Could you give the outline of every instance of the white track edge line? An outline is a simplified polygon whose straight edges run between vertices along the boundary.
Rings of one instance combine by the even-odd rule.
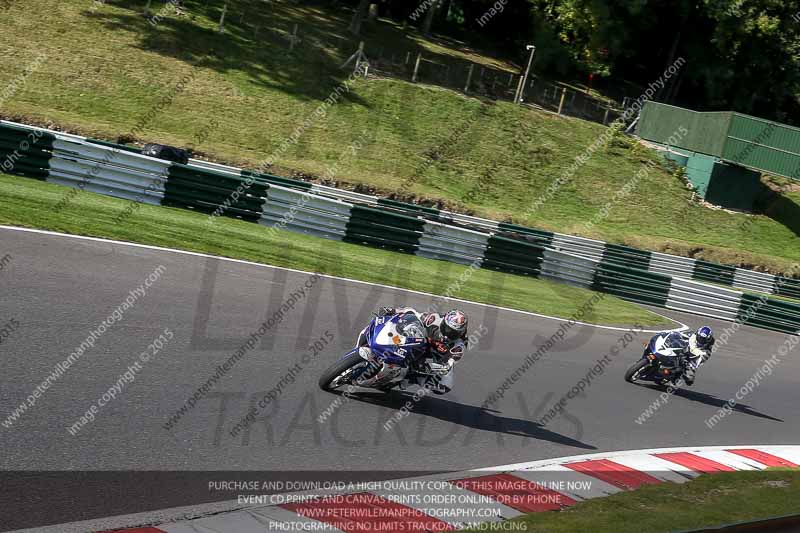
[[[110,239],[77,235],[37,229],[4,225],[0,225],[0,229],[49,235],[54,236],[109,243],[121,245],[207,258],[211,258],[236,263],[275,269],[304,274],[315,274],[311,272],[244,260],[223,257],[202,253]],[[317,274],[322,277],[354,283],[381,287],[421,295],[443,298],[449,301],[465,303],[552,320],[565,321],[569,319],[514,309],[495,305],[455,298],[449,298],[431,293],[382,284],[323,274]],[[648,311],[679,324],[680,328],[651,330],[640,330],[645,333],[657,333],[669,331],[684,331],[689,329],[687,325],[679,321],[652,311]],[[626,328],[620,327],[599,325],[576,321],[576,324],[617,331],[629,331],[630,327]]]

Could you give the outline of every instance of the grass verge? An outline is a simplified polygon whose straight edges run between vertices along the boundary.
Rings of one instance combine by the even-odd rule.
[[[0,223],[176,248],[379,283],[442,295],[466,268],[460,265],[282,231],[270,232],[263,226],[218,216],[211,225],[206,215],[185,210],[139,204],[86,192],[76,195],[68,206],[58,211],[52,209],[71,189],[30,179],[0,174]],[[468,300],[568,318],[590,298],[591,291],[542,280],[478,269],[452,296]],[[608,295],[596,307],[587,321],[599,324],[662,326],[668,324],[665,319],[638,306]],[[132,205],[136,207],[131,215],[114,221]]]
[[[349,73],[339,67],[364,38],[368,57],[378,47],[403,51],[413,44],[426,46],[432,59],[450,54],[490,64],[492,59],[453,41],[426,39],[397,25],[378,21],[367,24],[359,39],[348,34],[349,12],[323,4],[284,2],[239,2],[226,14],[225,33],[216,31],[223,1],[186,0],[181,14],[169,14],[153,26],[142,13],[143,1],[32,0],[13,3],[6,12],[0,46],[0,84],[26,76],[3,105],[3,113],[38,123],[52,122],[73,132],[113,139],[129,131],[184,76],[193,71],[195,78],[164,111],[147,123],[139,140],[190,146],[216,160],[253,168],[276,150]],[[442,89],[391,79],[361,80],[278,157],[272,172],[310,177],[321,176],[336,166],[335,184],[425,201],[458,211],[685,256],[785,273],[800,259],[800,202],[787,194],[769,215],[748,216],[699,206],[681,181],[660,166],[639,179],[625,194],[619,194],[654,153],[622,136],[596,152],[542,207],[532,211],[531,204],[604,130],[600,125],[554,115],[501,102],[487,102]],[[301,42],[290,52],[287,38],[297,23]],[[348,156],[348,145],[356,141],[362,146],[356,157]],[[608,206],[608,212],[596,224],[586,226]],[[27,77],[26,67],[38,65]]]
[[[770,469],[765,471],[723,473],[703,476],[683,484],[667,483],[645,486],[637,490],[581,502],[563,511],[529,514],[514,520],[523,524],[518,531],[555,533],[591,532],[602,533],[663,533],[695,529],[796,514],[800,514],[800,471]],[[517,531],[488,524],[469,531]]]

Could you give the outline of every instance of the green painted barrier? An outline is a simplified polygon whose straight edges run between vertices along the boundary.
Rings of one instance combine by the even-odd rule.
[[[789,297],[800,298],[800,280],[780,276],[776,276],[773,288],[773,293],[776,295]]]
[[[46,132],[36,131],[0,124],[0,171],[10,174],[43,180],[48,176],[50,167],[49,162],[52,157],[52,151],[54,135]]]
[[[652,253],[648,251],[633,248],[621,245],[606,243],[602,258],[603,262],[620,264],[641,270],[649,270]]]
[[[539,277],[544,259],[544,248],[535,244],[531,244],[508,238],[495,235],[488,239],[482,267],[494,270],[528,276]]]
[[[388,212],[383,210],[356,205],[351,209],[350,218],[346,226],[344,241],[360,244],[365,244],[407,253],[415,253],[419,248],[419,240],[424,229],[424,221],[412,217]]]
[[[179,164],[172,164],[169,168],[169,176],[165,186],[165,193],[162,205],[191,209],[208,214],[216,214],[256,222],[261,218],[262,207],[267,194],[268,185],[253,182],[247,188],[244,179],[226,174],[194,168]]]
[[[591,288],[598,291],[608,293],[632,301],[662,307],[666,307],[671,285],[671,278],[665,275],[634,269],[611,263],[600,263],[595,273],[594,280]]]
[[[698,259],[695,262],[692,279],[720,284],[727,286],[733,286],[736,267],[718,264]]]
[[[749,294],[743,294],[737,316],[739,321],[745,324],[786,333],[797,334],[800,329],[800,305],[771,298],[764,298]]]

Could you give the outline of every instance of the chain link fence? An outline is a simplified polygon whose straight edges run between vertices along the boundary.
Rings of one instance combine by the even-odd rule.
[[[513,101],[521,81],[519,73],[478,63],[448,55],[438,54],[419,49],[397,50],[377,47],[373,50],[363,50],[369,67],[365,70],[369,75],[402,79],[417,83],[440,86],[468,94],[499,100]],[[520,103],[552,112],[580,118],[603,124],[609,124],[622,114],[623,104],[613,99],[600,99],[578,89],[544,79],[530,74],[521,95]]]

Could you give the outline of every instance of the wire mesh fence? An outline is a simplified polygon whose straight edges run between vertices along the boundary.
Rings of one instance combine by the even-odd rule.
[[[369,75],[402,79],[417,83],[440,86],[465,93],[498,100],[514,101],[521,79],[520,73],[493,67],[453,56],[416,49],[396,50],[384,47],[377,47],[373,50],[365,49]],[[609,99],[600,99],[578,89],[544,79],[531,74],[522,90],[520,104],[530,105],[552,112],[580,118],[607,125],[622,115],[622,103]]]

